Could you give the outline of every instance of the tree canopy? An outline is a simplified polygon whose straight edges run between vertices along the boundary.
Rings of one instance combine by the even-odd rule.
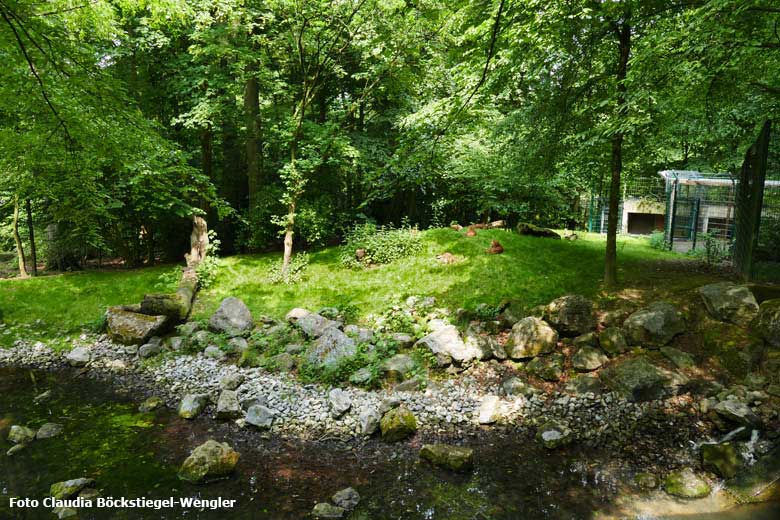
[[[48,266],[62,268],[81,264],[90,258],[121,257],[129,266],[182,257],[191,215],[203,214],[220,237],[226,253],[284,248],[286,262],[295,248],[322,245],[341,238],[356,223],[443,225],[501,219],[560,227],[581,227],[583,198],[594,189],[618,203],[622,183],[670,167],[737,172],[746,149],[765,120],[776,119],[780,97],[780,10],[772,0],[571,0],[563,2],[504,0],[455,1],[357,0],[90,0],[0,0],[0,196],[5,224],[0,239],[30,249],[35,240],[18,230],[20,205],[29,205],[29,230],[39,229],[39,248]],[[608,233],[606,282],[614,282],[615,221]]]

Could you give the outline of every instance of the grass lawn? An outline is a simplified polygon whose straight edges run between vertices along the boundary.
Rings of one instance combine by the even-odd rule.
[[[0,316],[4,326],[0,333],[0,346],[8,346],[18,337],[46,340],[70,335],[100,323],[106,306],[139,302],[145,293],[161,291],[156,285],[162,272],[171,271],[171,266],[119,271],[91,271],[43,276],[33,278],[0,280]]]
[[[468,238],[450,228],[423,232],[423,249],[415,256],[376,268],[353,270],[344,269],[339,262],[339,248],[330,248],[311,254],[307,278],[296,286],[272,285],[267,282],[267,271],[272,262],[280,262],[280,253],[226,257],[216,282],[210,289],[201,292],[194,310],[194,318],[207,318],[226,296],[241,297],[256,315],[266,314],[278,318],[296,305],[314,310],[327,306],[351,307],[357,319],[380,312],[412,295],[435,296],[443,307],[472,309],[482,302],[492,306],[507,298],[516,306],[527,309],[567,293],[577,293],[590,296],[611,297],[600,293],[603,272],[604,236],[580,233],[580,239],[572,242],[529,237],[499,230],[480,231],[478,237]],[[168,266],[128,271],[86,272],[27,279],[0,281],[0,310],[5,325],[0,334],[0,344],[8,345],[17,337],[48,339],[71,335],[100,322],[104,309],[110,305],[139,302],[146,292],[160,292],[159,276],[172,268]],[[645,239],[621,237],[618,244],[621,286],[616,295],[623,297],[664,297],[669,293],[686,291],[719,277],[701,271],[682,255],[651,249]],[[462,262],[444,266],[434,258],[445,251],[462,258]],[[492,239],[499,239],[505,249],[504,255],[490,255],[484,253]]]
[[[424,231],[424,248],[418,255],[383,266],[360,270],[349,270],[341,268],[338,248],[328,249],[312,254],[307,279],[295,286],[271,285],[266,282],[265,275],[271,263],[280,261],[279,254],[228,257],[215,286],[201,293],[194,312],[196,317],[205,318],[213,312],[223,298],[233,295],[242,298],[253,311],[280,318],[295,305],[315,310],[327,306],[355,306],[358,318],[379,312],[411,295],[435,296],[441,305],[454,309],[461,307],[472,309],[482,302],[493,306],[506,299],[525,309],[547,302],[563,294],[574,293],[595,296],[601,289],[605,241],[602,235],[580,233],[580,239],[575,241],[554,240],[524,236],[499,230],[480,231],[478,237],[468,238],[450,228]],[[662,291],[665,285],[676,290],[686,290],[711,281],[714,275],[698,272],[684,256],[650,248],[646,239],[621,237],[618,244],[620,277],[623,289],[630,291]],[[441,265],[435,257],[445,251],[464,259],[459,264]],[[498,239],[506,249],[503,255],[489,255],[484,252],[492,239]]]

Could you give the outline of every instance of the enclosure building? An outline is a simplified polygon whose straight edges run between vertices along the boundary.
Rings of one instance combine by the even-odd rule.
[[[664,242],[674,250],[685,252],[696,248],[704,237],[730,242],[734,237],[737,185],[737,180],[727,173],[707,173],[685,170],[665,170],[659,172],[658,177],[625,183],[620,208],[618,231],[623,234],[646,235],[656,232],[664,232]],[[766,231],[765,235],[780,229],[780,180],[766,180],[765,185],[761,224],[761,229]],[[606,233],[608,214],[608,197],[592,195],[589,206],[588,231]]]

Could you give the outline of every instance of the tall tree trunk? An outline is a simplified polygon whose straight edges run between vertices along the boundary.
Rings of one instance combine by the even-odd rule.
[[[622,148],[624,137],[622,130],[618,130],[612,138],[611,177],[609,200],[609,212],[608,217],[604,283],[605,287],[612,288],[617,284],[617,249],[616,245],[618,229],[622,166]],[[626,80],[631,44],[631,28],[628,15],[617,27],[618,45],[618,65],[616,74],[617,86],[617,98],[616,117],[620,122],[626,115]]]
[[[248,204],[250,211],[256,209],[259,188],[261,184],[261,175],[259,153],[260,138],[261,126],[259,118],[259,90],[258,81],[255,76],[251,76],[246,82],[244,100],[244,106],[247,132],[246,143],[247,178],[248,196]],[[254,70],[254,66],[250,71],[251,74]]]
[[[292,257],[296,204],[302,188],[303,181],[296,169],[297,148],[302,135],[302,131],[303,123],[310,98],[310,91],[304,82],[303,94],[297,114],[298,118],[297,123],[290,146],[291,171],[293,176],[290,188],[287,220],[285,224],[284,247],[282,270],[282,274],[286,277]]]
[[[38,272],[37,267],[37,253],[35,239],[33,217],[30,199],[26,199],[26,209],[27,219],[28,235],[30,244],[32,271],[33,276],[37,276]]]
[[[13,232],[17,253],[20,276],[22,278],[26,278],[29,276],[27,271],[23,246],[19,233],[19,200],[17,195],[14,198],[13,227]]]

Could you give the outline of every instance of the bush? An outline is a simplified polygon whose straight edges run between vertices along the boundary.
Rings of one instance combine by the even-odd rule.
[[[309,257],[307,253],[303,252],[297,254],[292,257],[286,273],[282,271],[282,263],[275,263],[270,266],[268,273],[268,279],[270,283],[275,284],[283,283],[289,285],[295,284],[301,281],[305,278],[305,273],[309,265]]]
[[[730,245],[728,242],[709,233],[699,233],[697,239],[704,247],[689,251],[688,255],[702,260],[709,266],[717,265],[723,262],[731,256]]]
[[[655,231],[650,235],[649,240],[649,244],[651,248],[659,250],[669,250],[669,245],[665,238],[665,233],[661,231]]]
[[[219,270],[222,264],[221,260],[217,255],[220,249],[221,243],[214,230],[208,230],[209,242],[205,256],[195,269],[198,279],[198,284],[201,289],[206,289],[212,286],[216,281]]]
[[[761,223],[759,233],[758,245],[756,253],[757,258],[768,261],[780,262],[780,218],[771,219],[766,217]]]
[[[346,242],[341,257],[341,261],[344,266],[351,268],[364,267],[373,264],[386,264],[398,259],[409,256],[421,250],[422,244],[419,230],[406,224],[398,228],[379,226],[369,223],[354,226],[346,235]],[[363,250],[364,255],[361,260],[356,257],[356,251]]]

